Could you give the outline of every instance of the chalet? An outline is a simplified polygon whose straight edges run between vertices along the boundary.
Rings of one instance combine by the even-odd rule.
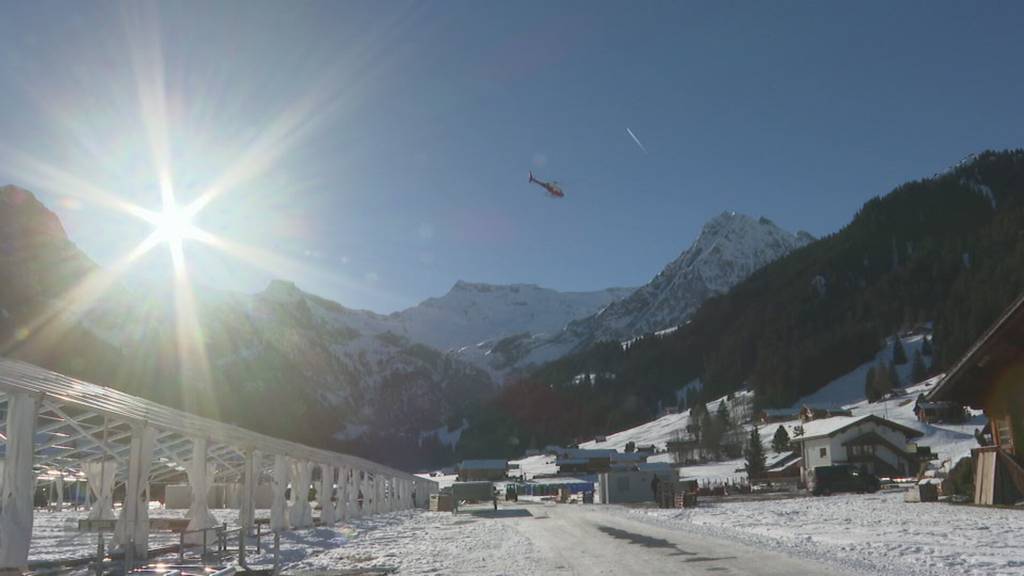
[[[853,414],[850,410],[834,407],[824,407],[804,404],[799,411],[799,419],[804,423],[827,418],[838,417],[849,417]]]
[[[669,453],[673,454],[677,463],[682,464],[694,464],[702,462],[706,459],[706,454],[699,441],[693,437],[681,437],[666,442],[666,448]]]
[[[931,401],[925,400],[923,394],[917,398],[914,408],[915,415],[920,422],[927,423],[963,423],[966,419],[966,414],[963,406],[958,403],[950,401]]]
[[[809,422],[803,425],[803,435],[792,440],[800,446],[800,456],[803,461],[802,475],[806,480],[806,471],[817,467],[844,464],[856,465],[872,473],[883,476],[904,477],[917,474],[919,466],[918,451],[916,445],[912,449],[907,445],[911,439],[923,436],[922,432],[872,414],[861,416],[840,416]]]
[[[563,449],[556,459],[556,464],[559,474],[591,474],[608,471],[611,466],[612,458],[618,453],[613,449],[573,449]]]
[[[761,425],[797,420],[800,415],[800,411],[796,409],[761,409],[754,413],[754,422]]]
[[[506,460],[464,460],[458,466],[458,479],[460,482],[477,481],[497,481],[507,479],[508,463]]]
[[[927,395],[926,400],[933,402],[949,401],[984,410],[989,422],[990,434],[977,434],[982,446],[973,450],[975,477],[975,503],[988,505],[999,504],[1014,504],[1024,499],[1024,295],[1021,295],[951,369]]]

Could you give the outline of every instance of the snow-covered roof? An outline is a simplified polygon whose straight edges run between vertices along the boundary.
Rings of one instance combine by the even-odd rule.
[[[671,471],[672,467],[670,463],[664,462],[645,462],[637,465],[637,470],[642,471]]]
[[[838,416],[811,421],[803,425],[803,434],[793,439],[795,441],[805,441],[811,439],[833,436],[855,425],[872,422],[898,430],[910,437],[916,437],[923,436],[922,432],[872,414],[857,416]]]

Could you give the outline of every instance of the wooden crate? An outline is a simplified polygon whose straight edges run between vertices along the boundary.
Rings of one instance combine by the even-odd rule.
[[[453,503],[454,503],[452,495],[446,494],[431,494],[430,499],[429,510],[436,512],[451,512],[453,509]]]

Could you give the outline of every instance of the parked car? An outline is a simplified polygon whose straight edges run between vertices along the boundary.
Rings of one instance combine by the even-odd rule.
[[[880,484],[879,479],[875,476],[850,465],[818,466],[811,473],[808,483],[808,488],[814,496],[843,492],[854,492],[861,493],[878,491]]]

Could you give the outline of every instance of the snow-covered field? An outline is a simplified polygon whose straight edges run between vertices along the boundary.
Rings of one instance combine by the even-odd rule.
[[[783,500],[716,503],[685,510],[621,509],[621,513],[671,527],[734,539],[756,546],[851,568],[858,573],[942,576],[972,576],[1023,575],[1024,568],[1024,511],[950,505],[943,503],[903,503],[903,493],[881,493],[873,495],[840,495],[823,498],[806,497]]]
[[[342,523],[330,528],[316,528],[285,533],[281,540],[281,556],[284,567],[300,571],[379,567],[396,567],[404,574],[533,574],[542,563],[529,540],[503,523],[466,514],[434,513],[417,510],[382,514]],[[57,512],[36,511],[30,560],[81,558],[95,554],[97,537],[95,533],[78,533],[77,519],[85,516],[86,512]],[[177,542],[177,536],[167,532],[152,532],[150,548]],[[237,525],[237,510],[213,510],[215,516],[232,527]],[[185,511],[154,509],[150,517],[183,517]],[[248,560],[254,565],[271,564],[272,558],[267,552],[258,556],[250,553]],[[109,546],[109,534],[104,539]]]

